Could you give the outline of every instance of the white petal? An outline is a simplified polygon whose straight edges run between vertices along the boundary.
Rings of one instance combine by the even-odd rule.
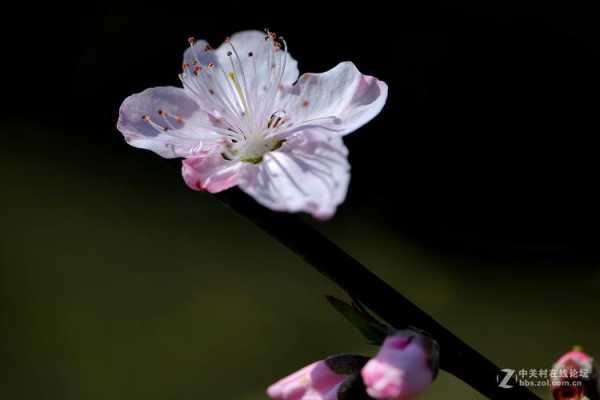
[[[117,127],[131,146],[152,150],[165,158],[186,157],[194,154],[203,142],[214,142],[219,136],[209,129],[213,124],[209,116],[201,110],[195,100],[182,89],[173,87],[156,87],[128,97],[124,101],[121,106]]]
[[[236,113],[224,110],[235,108],[241,109],[243,105],[229,75],[234,72],[240,88],[245,94],[253,112],[261,115],[254,118],[265,119],[270,115],[263,108],[267,102],[278,94],[278,83],[283,87],[290,86],[298,79],[299,73],[296,60],[282,50],[275,51],[271,41],[265,40],[265,33],[258,31],[243,31],[232,35],[229,40],[214,50],[207,50],[208,43],[204,41],[196,41],[192,47],[186,50],[184,57],[184,64],[191,65],[183,75],[184,86],[193,91],[195,96],[199,97],[202,104],[208,104],[225,116],[234,119],[231,115]],[[222,107],[212,96],[227,97],[227,103],[235,105]],[[206,89],[197,87],[199,79],[215,93],[209,95]],[[193,73],[194,65],[198,65],[202,67],[199,78]],[[213,65],[212,69],[209,64]]]
[[[279,61],[285,52],[278,51],[275,59],[269,60],[269,54],[272,46],[266,41],[264,32],[252,30],[253,31],[243,31],[233,34],[229,39],[240,58],[241,63],[249,85],[255,88],[259,88],[268,82],[266,81],[270,74],[271,66],[269,62],[273,63]],[[210,51],[204,51],[209,43],[203,40],[198,40],[193,47],[186,50],[184,54],[184,63],[192,65],[196,58],[202,66],[206,66],[210,63],[219,64],[227,73],[233,70],[228,52],[233,51],[232,46],[226,42],[220,45],[217,49]],[[286,85],[290,85],[298,79],[299,73],[296,59],[295,61],[288,52],[285,73],[281,83]],[[248,55],[252,53],[251,57]]]
[[[305,124],[312,125],[318,124],[328,131],[342,135],[350,133],[368,122],[380,112],[384,105],[387,98],[388,89],[386,84],[371,76],[362,75],[352,62],[342,62],[332,69],[324,73],[318,74],[304,74],[289,92],[282,101],[285,106],[286,112],[293,124],[290,129],[294,129]]]
[[[347,150],[341,138],[314,131],[305,131],[302,135],[294,136],[284,143],[280,149],[266,154],[260,164],[245,168],[241,173],[239,185],[246,192],[252,196],[260,203],[274,210],[293,212],[304,211],[320,219],[332,217],[338,205],[344,201],[346,195],[350,177],[350,166],[347,160]]]

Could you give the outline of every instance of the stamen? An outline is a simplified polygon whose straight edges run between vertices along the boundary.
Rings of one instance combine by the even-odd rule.
[[[253,116],[255,114],[253,98],[252,93],[250,92],[241,58],[237,50],[232,41],[228,42],[233,52],[237,61],[237,69],[233,60],[231,51],[228,53],[232,67],[232,68],[235,73],[239,69],[244,90],[242,91],[238,81],[234,83],[236,83],[236,87],[243,94],[242,98],[246,112],[247,119],[249,123],[249,130],[252,131],[256,130],[258,128],[255,124]]]
[[[194,61],[199,64],[200,63],[196,53],[195,45],[196,41],[197,40],[193,37],[189,37],[188,40]]]
[[[287,49],[287,44],[284,38],[280,37],[279,39],[283,45],[283,54],[279,58],[279,64],[274,67],[272,71],[275,76],[271,75],[271,71],[268,72],[271,76],[271,84],[266,94],[267,101],[262,110],[263,110],[262,114],[265,114],[272,109],[274,103],[277,97],[277,91],[278,91],[284,76],[287,64],[287,58],[288,54]],[[269,53],[270,57],[267,65],[275,64],[274,59],[277,53],[272,50],[278,48],[275,44],[278,37],[273,33],[266,31],[270,38],[269,45],[270,50]],[[272,54],[273,59],[270,58]],[[265,119],[265,116],[261,117]]]
[[[167,126],[166,127],[158,124],[151,119],[148,115],[144,115],[142,119],[159,132],[169,132],[170,135],[186,139],[193,139],[189,137],[190,133],[186,133],[172,124],[167,117],[170,117],[178,123],[183,123],[183,118],[171,114],[161,109],[157,111]],[[240,139],[241,137],[237,132],[224,129],[213,126],[207,126],[195,122],[194,126],[217,133],[218,135],[233,139]],[[179,130],[179,134],[175,133]]]
[[[170,129],[178,129],[170,122],[171,121],[167,118],[170,117],[175,121],[178,123],[182,124],[183,123],[183,119],[181,117],[175,116],[161,109],[157,111],[159,112],[158,113],[163,119]]]
[[[272,128],[274,129],[278,127],[284,120],[285,116],[285,112],[283,111],[277,111],[271,115],[267,124],[267,128]]]
[[[219,93],[215,97],[223,107],[221,111],[225,112],[226,115],[229,115],[228,121],[231,122],[235,121],[238,122],[240,121],[238,108],[230,101],[230,97],[223,92],[221,86],[216,79],[212,76],[211,72],[215,66],[213,63],[208,64],[209,69],[206,70],[207,73],[202,75],[197,79],[193,80],[200,89],[211,94],[215,94],[214,90],[209,86],[209,80]],[[238,130],[244,132],[240,123],[236,128]],[[231,89],[231,84],[227,86]],[[219,67],[218,69],[222,71]]]
[[[239,101],[232,102],[231,99],[240,100],[239,96],[235,96],[237,91],[232,84],[228,75],[220,64],[216,65],[216,67],[220,72],[227,83],[226,87],[232,96],[224,96],[224,99],[231,105],[233,110],[239,121],[241,123],[244,116],[243,104],[240,104]],[[217,90],[222,89],[221,85],[216,84]],[[249,133],[248,129],[245,130],[241,129],[247,133]]]
[[[329,121],[335,123],[340,119],[335,116],[324,117],[316,118],[304,121],[299,125],[295,125],[292,123],[286,125],[287,130],[281,131],[281,129],[275,129],[269,132],[265,136],[265,138],[281,138],[283,139],[297,132],[308,129],[321,129],[330,132],[340,132],[342,129],[337,129],[326,126],[321,123],[315,124],[315,122],[322,121]],[[284,126],[282,124],[277,127]]]
[[[152,127],[158,131],[164,132],[169,130],[167,127],[164,127],[156,123],[147,115],[143,115],[142,118],[145,122],[146,122]]]
[[[229,71],[228,76],[233,83],[236,92],[244,108],[244,110],[248,110],[248,106],[244,92],[240,86],[238,80],[237,80],[235,72],[230,72]]]

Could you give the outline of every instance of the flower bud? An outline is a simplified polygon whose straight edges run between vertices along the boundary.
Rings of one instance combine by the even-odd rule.
[[[386,338],[378,354],[366,364],[361,373],[368,395],[375,399],[382,400],[406,400],[414,398],[426,390],[437,374],[437,362],[438,356],[437,343],[430,338],[419,333],[407,330],[398,332]]]
[[[342,355],[332,356],[324,360],[313,363],[294,373],[270,386],[267,391],[268,396],[274,400],[337,400],[338,396],[338,392],[348,378],[359,371],[365,364],[368,358],[358,355],[344,354]]]
[[[599,399],[598,377],[592,357],[583,352],[581,348],[576,347],[571,351],[566,353],[559,358],[552,367],[550,387],[555,400],[578,400],[586,398],[595,399]]]

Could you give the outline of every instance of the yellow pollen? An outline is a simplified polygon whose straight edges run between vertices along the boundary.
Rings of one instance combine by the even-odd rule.
[[[248,113],[249,115],[249,110],[244,93],[237,79],[235,72],[230,72],[229,71],[228,76],[231,80],[233,83],[235,89],[243,105],[247,115]]]

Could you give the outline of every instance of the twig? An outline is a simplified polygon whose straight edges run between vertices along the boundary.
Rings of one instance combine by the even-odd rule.
[[[307,262],[377,314],[394,328],[401,329],[410,325],[426,331],[436,339],[440,346],[440,366],[490,399],[540,399],[536,395],[512,379],[512,388],[500,388],[497,379],[505,376],[498,367],[464,342],[426,313],[313,228],[294,215],[282,213],[275,213],[261,206],[248,196],[236,189],[214,195],[234,210],[253,222],[281,243],[296,253]]]

